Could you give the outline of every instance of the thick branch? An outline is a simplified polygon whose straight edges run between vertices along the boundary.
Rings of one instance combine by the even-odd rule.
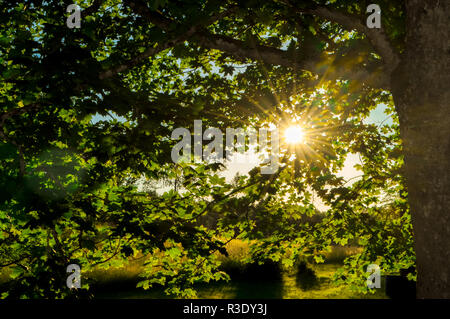
[[[249,59],[262,61],[269,64],[283,66],[311,72],[317,74],[325,80],[332,80],[341,78],[359,81],[373,87],[380,88],[388,88],[388,78],[384,76],[382,72],[375,73],[371,72],[360,66],[354,66],[350,68],[346,66],[342,66],[333,63],[333,58],[326,56],[316,56],[304,58],[300,60],[288,52],[284,50],[257,44],[250,46],[245,42],[221,35],[216,35],[202,30],[202,33],[197,33],[193,40],[197,42],[201,46],[222,51],[241,59]]]
[[[216,49],[231,55],[239,59],[249,59],[262,61],[269,64],[290,67],[297,69],[309,71],[319,75],[324,79],[335,79],[340,78],[354,80],[376,88],[388,88],[388,77],[384,76],[383,72],[370,72],[361,66],[355,66],[351,68],[340,66],[333,64],[333,60],[329,57],[325,56],[320,57],[316,56],[307,58],[301,60],[284,50],[257,44],[251,45],[242,41],[221,35],[213,34],[206,30],[200,24],[188,30],[190,40],[205,48]],[[140,1],[127,1],[128,5],[138,14],[144,17],[153,24],[166,31],[169,31],[172,24],[176,23],[157,12],[151,11],[145,4]],[[115,68],[115,71],[109,70],[103,73],[111,71],[111,75],[127,69],[135,65],[135,58],[122,65]],[[208,19],[207,25],[226,15],[225,11]],[[144,51],[142,59],[138,56],[138,62],[144,58],[152,55],[152,53],[158,51],[154,49],[149,49],[146,55]],[[162,46],[165,48],[177,44],[176,41]],[[229,9],[231,12],[234,8]]]
[[[387,36],[382,28],[379,29],[375,28],[372,29],[367,27],[359,18],[336,10],[332,10],[326,7],[319,6],[311,9],[300,9],[296,8],[297,11],[303,13],[311,14],[339,24],[349,30],[355,30],[366,35],[374,49],[383,59],[389,73],[397,66],[399,59],[397,52],[393,49]],[[289,4],[289,1],[283,1]]]

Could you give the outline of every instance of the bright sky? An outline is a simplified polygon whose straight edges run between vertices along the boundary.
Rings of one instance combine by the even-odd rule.
[[[251,150],[245,154],[235,154],[233,160],[231,160],[224,171],[220,175],[225,177],[228,182],[232,180],[236,174],[245,175],[253,168],[257,165],[257,156],[254,151]],[[358,170],[353,166],[356,164],[361,164],[358,154],[349,154],[347,157],[343,168],[337,175],[342,177],[346,180],[353,179],[347,184],[350,185],[358,180],[357,176],[361,175],[362,172]],[[392,125],[392,119],[384,113],[386,106],[383,104],[379,104],[377,108],[373,110],[365,121],[365,123],[384,124]],[[323,211],[328,208],[316,197],[315,202],[316,208]],[[93,123],[103,120],[111,120],[111,118],[99,115],[95,115],[92,120]],[[157,193],[162,193],[170,189],[170,186],[161,186],[156,189]],[[125,121],[125,119],[113,115],[116,119]]]
[[[245,163],[245,158],[236,156],[235,155],[236,159],[229,164],[226,171],[224,171],[222,176],[226,176],[227,180],[231,180],[237,173],[244,175],[248,173],[255,165],[255,156],[253,152],[250,152],[246,154],[249,160]],[[349,154],[345,162],[343,170],[338,174],[343,177],[347,180],[361,174],[361,171],[356,170],[353,166],[358,163],[360,163],[359,156],[356,154]],[[393,120],[384,113],[385,105],[379,103],[378,107],[371,112],[365,123],[371,123],[378,124],[382,123],[391,125]],[[356,181],[357,179],[353,180]]]
[[[357,181],[362,172],[354,167],[357,164],[362,164],[358,155],[356,154],[350,153],[345,160],[343,169],[336,175],[343,177],[346,181],[350,180],[347,185],[350,185]],[[230,163],[226,170],[221,174],[229,181],[238,173],[241,175],[245,175],[255,166],[254,161],[249,161],[246,163],[241,159]],[[384,104],[380,104],[372,111],[364,122],[367,124],[371,123],[376,124],[382,124],[391,125],[393,120],[384,113],[386,107]],[[327,206],[322,203],[316,196],[314,200],[314,203],[317,209],[323,211],[327,209]],[[251,158],[255,156],[251,151],[247,156]]]

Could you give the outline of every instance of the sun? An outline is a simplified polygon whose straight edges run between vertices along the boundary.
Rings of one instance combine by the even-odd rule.
[[[284,135],[286,143],[291,144],[297,144],[303,142],[304,140],[305,135],[303,130],[300,126],[296,125],[295,126],[291,126],[287,127],[284,133]]]

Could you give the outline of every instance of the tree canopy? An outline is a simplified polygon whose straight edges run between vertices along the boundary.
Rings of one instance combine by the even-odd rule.
[[[81,8],[81,28],[70,28],[66,25],[68,1],[43,1],[5,2],[0,5],[0,74],[1,80],[0,161],[0,267],[11,269],[12,280],[2,297],[65,297],[89,294],[89,281],[84,281],[81,291],[66,288],[66,265],[79,264],[83,270],[125,264],[130,256],[149,255],[139,286],[164,285],[168,294],[186,297],[195,296],[195,283],[228,279],[228,275],[220,270],[216,252],[226,254],[225,243],[237,238],[253,241],[252,255],[255,260],[273,259],[289,267],[300,256],[312,256],[317,263],[323,262],[323,253],[333,245],[360,245],[363,251],[347,259],[344,266],[334,279],[366,292],[367,265],[377,263],[385,273],[415,266],[415,254],[404,169],[404,156],[399,121],[392,94],[391,77],[405,49],[405,7],[402,2],[380,0],[382,29],[366,27],[368,1],[322,0],[307,1],[157,0],[97,0],[75,1]],[[294,148],[282,143],[279,169],[272,175],[262,175],[258,167],[230,182],[219,175],[228,163],[173,163],[170,152],[177,141],[170,136],[177,127],[193,128],[194,120],[202,120],[204,127],[229,128],[261,128],[271,123],[282,128],[294,121],[304,128],[307,144]],[[361,176],[349,182],[339,175],[348,154],[359,154]],[[392,121],[372,123],[365,120],[380,104]],[[161,180],[178,184],[162,194],[137,185],[153,185]],[[320,213],[315,206],[317,196],[328,208]]]

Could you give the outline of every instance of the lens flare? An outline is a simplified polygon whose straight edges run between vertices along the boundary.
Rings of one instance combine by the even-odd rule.
[[[299,126],[290,126],[285,130],[284,135],[286,143],[291,144],[296,144],[300,143],[304,141],[304,137],[305,135],[303,129]]]

